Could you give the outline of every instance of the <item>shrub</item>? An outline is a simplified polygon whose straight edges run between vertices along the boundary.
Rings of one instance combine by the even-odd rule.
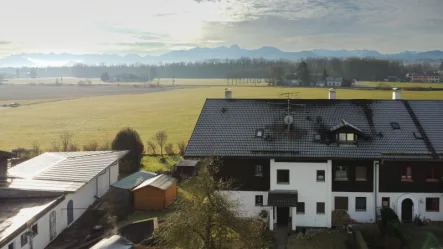
[[[387,227],[387,222],[390,221],[396,222],[399,221],[398,215],[397,215],[393,209],[389,207],[384,207],[386,208],[382,208],[380,211],[382,223],[385,228]]]
[[[172,143],[168,143],[165,147],[165,151],[168,156],[172,156],[175,155],[174,147]]]
[[[182,141],[178,143],[177,146],[179,151],[179,155],[182,156],[183,156],[186,149],[186,143],[183,141]]]

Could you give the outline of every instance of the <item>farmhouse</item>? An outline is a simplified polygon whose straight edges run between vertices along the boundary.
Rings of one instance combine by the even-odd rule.
[[[145,181],[133,189],[134,203],[135,209],[142,210],[162,210],[167,208],[176,200],[177,194],[177,190],[176,179],[170,176],[161,174],[163,175],[158,175]]]
[[[341,86],[343,81],[343,77],[335,77],[329,76],[331,77],[326,77],[325,84],[325,86]]]
[[[409,221],[418,215],[432,220],[443,221],[442,204],[442,186],[443,132],[441,125],[443,121],[443,101],[401,100],[401,91],[393,90],[393,100],[349,99],[336,99],[336,93],[332,88],[328,99],[207,99],[204,105],[185,153],[187,159],[218,156],[224,163],[217,176],[235,181],[235,190],[225,192],[233,199],[239,201],[242,215],[247,216],[257,216],[263,209],[269,212],[269,226],[271,230],[277,225],[290,226],[294,231],[299,227],[331,227],[331,214],[334,209],[346,210],[351,217],[360,222],[375,222],[378,208],[390,207],[397,212],[401,220]]]
[[[111,184],[117,181],[119,172],[119,161],[128,151],[99,151],[95,152],[67,152],[45,153],[8,169],[6,159],[15,156],[10,153],[0,152],[0,249],[23,248],[43,249],[61,233],[81,216],[88,207],[107,192]]]

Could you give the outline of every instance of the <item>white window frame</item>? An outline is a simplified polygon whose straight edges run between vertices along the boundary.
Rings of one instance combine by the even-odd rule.
[[[347,166],[335,166],[334,170],[335,174],[334,180],[337,181],[349,181],[349,167]],[[344,174],[341,172],[345,172],[346,177],[342,177]],[[336,174],[339,172],[340,172],[340,174]],[[339,175],[341,175],[342,173],[342,176]],[[337,176],[341,176],[339,177]]]
[[[263,166],[261,165],[255,165],[255,176],[261,176],[259,177],[263,176]]]

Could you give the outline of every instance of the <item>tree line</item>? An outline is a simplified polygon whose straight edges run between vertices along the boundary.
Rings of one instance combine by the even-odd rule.
[[[161,65],[144,65],[140,64],[128,65],[97,65],[91,66],[83,64],[78,64],[71,67],[58,67],[36,68],[23,67],[18,69],[14,68],[4,68],[0,69],[3,73],[7,73],[11,76],[21,77],[25,76],[33,78],[42,77],[60,77],[65,76],[83,78],[99,78],[106,72],[106,79],[111,79],[119,75],[135,75],[141,80],[153,80],[157,78],[225,78],[232,81],[242,79],[256,82],[260,79],[267,79],[272,78],[272,72],[280,71],[286,75],[290,75],[296,72],[301,63],[306,63],[308,71],[314,75],[322,75],[325,69],[329,76],[340,76],[346,78],[368,81],[380,81],[384,79],[388,76],[396,76],[403,79],[408,72],[421,72],[433,70],[443,70],[443,61],[439,67],[437,67],[428,62],[412,64],[407,64],[401,61],[370,58],[308,58],[301,61],[277,60],[271,60],[256,58],[241,58],[239,59],[227,59],[223,60],[215,59],[193,62],[185,62],[169,63]]]

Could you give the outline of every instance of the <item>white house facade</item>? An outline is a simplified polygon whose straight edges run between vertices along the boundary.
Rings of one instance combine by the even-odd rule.
[[[105,194],[113,183],[118,182],[119,166],[118,160],[128,152],[105,151],[99,152],[46,153],[9,169],[8,185],[0,188],[0,197],[10,195],[16,196],[20,195],[19,203],[7,200],[0,205],[9,205],[17,210],[17,215],[8,217],[0,211],[0,219],[3,215],[3,222],[11,222],[12,224],[7,231],[0,233],[0,249],[23,248],[43,249],[61,233],[78,219],[87,209],[91,205]],[[45,164],[55,158],[58,159],[50,165]],[[25,211],[28,206],[33,206],[33,210]],[[30,173],[30,166],[35,168],[34,173]],[[28,198],[30,194],[34,195],[32,199]]]

